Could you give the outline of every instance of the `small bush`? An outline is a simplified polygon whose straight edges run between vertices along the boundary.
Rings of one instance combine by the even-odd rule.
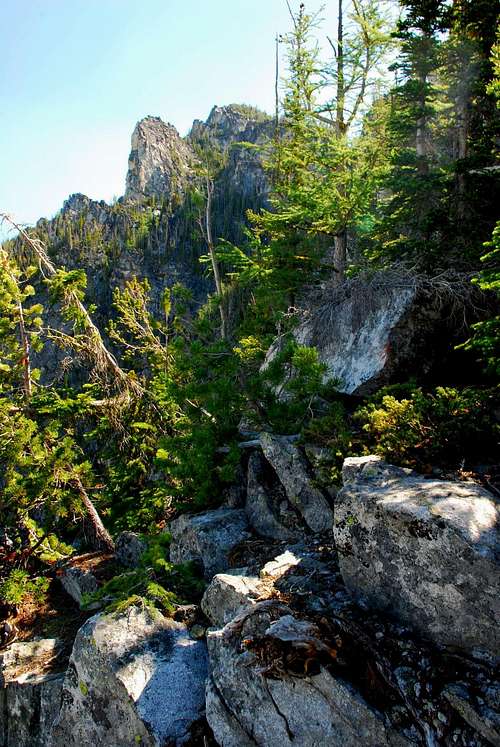
[[[368,404],[358,409],[354,417],[362,426],[365,452],[374,452],[396,464],[422,468],[428,465],[437,465],[455,469],[478,462],[484,463],[498,457],[500,426],[493,413],[500,403],[500,393],[498,389],[487,390],[468,388],[462,390],[439,386],[433,393],[426,393],[420,388],[416,388],[409,396],[400,398],[391,393],[381,392]]]
[[[302,441],[325,448],[328,454],[328,458],[324,462],[321,472],[324,479],[340,485],[342,481],[341,476],[343,462],[346,457],[354,455],[358,446],[356,434],[349,420],[347,412],[341,402],[335,401],[329,404],[328,410],[324,416],[312,419],[302,432]]]
[[[175,565],[166,558],[170,537],[166,532],[155,537],[148,538],[148,550],[142,555],[139,568],[118,574],[105,583],[96,593],[85,595],[84,602],[87,607],[95,601],[104,601],[108,612],[121,611],[132,605],[141,605],[159,609],[168,614],[172,614],[178,604],[199,600],[205,588],[205,584],[198,574],[194,564],[189,562]]]
[[[6,604],[13,607],[18,607],[29,601],[33,601],[39,603],[43,603],[50,583],[49,579],[41,577],[31,579],[27,571],[20,569],[13,569],[5,580],[0,585],[0,599]]]

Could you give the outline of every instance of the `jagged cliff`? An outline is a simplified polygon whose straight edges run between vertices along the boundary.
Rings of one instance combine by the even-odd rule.
[[[192,168],[195,158],[187,142],[181,138],[175,127],[165,123],[158,117],[149,116],[137,123],[132,136],[126,183],[125,199],[141,200],[145,197],[159,197],[168,196],[175,192],[183,192],[192,174]]]
[[[174,127],[157,117],[147,116],[136,125],[132,137],[125,193],[113,204],[93,200],[83,194],[73,194],[65,202],[60,212],[51,220],[41,219],[36,226],[36,235],[43,241],[56,265],[71,269],[81,268],[87,272],[87,303],[95,305],[95,321],[103,326],[112,314],[112,296],[114,288],[123,286],[133,276],[147,279],[151,285],[152,311],[158,311],[164,287],[180,282],[192,291],[195,303],[202,301],[213,288],[213,281],[198,260],[207,250],[199,223],[204,208],[195,192],[200,180],[197,174],[197,147],[202,141],[221,152],[223,165],[215,179],[212,212],[212,235],[236,242],[241,241],[246,211],[266,205],[269,187],[259,147],[272,135],[274,123],[270,117],[250,107],[231,105],[213,108],[206,122],[196,120],[187,138],[182,138]],[[46,346],[39,363],[47,377],[54,374],[59,362],[50,346]],[[47,308],[44,286],[39,284],[39,295]]]

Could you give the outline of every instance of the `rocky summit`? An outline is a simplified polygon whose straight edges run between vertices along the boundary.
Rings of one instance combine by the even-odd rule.
[[[175,194],[180,195],[185,190],[194,162],[193,154],[189,146],[179,135],[174,126],[165,123],[158,117],[149,116],[138,122],[133,132],[126,181],[125,199],[142,199],[146,197],[169,197]]]

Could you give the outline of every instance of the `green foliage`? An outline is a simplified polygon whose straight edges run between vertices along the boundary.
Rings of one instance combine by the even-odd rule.
[[[388,100],[386,133],[390,164],[383,180],[380,196],[373,208],[373,222],[368,235],[362,236],[362,245],[370,261],[401,261],[416,262],[426,270],[447,266],[462,267],[477,266],[482,243],[490,235],[498,196],[497,179],[487,170],[495,161],[497,119],[492,106],[494,87],[486,74],[489,68],[487,39],[492,33],[485,20],[488,14],[486,7],[475,13],[469,0],[451,5],[443,0],[428,2],[405,0],[397,34],[402,49],[392,68],[397,71],[397,83],[391,90]]]
[[[324,391],[323,378],[326,368],[319,362],[317,351],[313,348],[298,345],[293,339],[286,339],[281,348],[267,365],[249,385],[254,399],[258,399],[267,421],[275,431],[283,433],[297,433],[313,414],[314,401]]]
[[[342,466],[345,458],[358,454],[360,449],[360,440],[344,406],[341,402],[333,400],[329,405],[326,413],[310,420],[304,429],[302,435],[302,439],[305,443],[319,446],[326,450],[327,456],[320,465],[320,471],[324,477],[325,481],[338,485],[342,485]]]
[[[38,303],[29,305],[28,300],[35,292],[30,282],[35,270],[32,266],[23,271],[12,261],[4,250],[0,249],[0,394],[8,395],[13,398],[26,393],[26,374],[32,383],[39,378],[39,371],[26,369],[29,363],[22,342],[21,334],[25,335],[28,348],[34,351],[40,351],[42,347],[40,333],[42,325],[42,307]]]
[[[353,414],[335,392],[335,382],[323,383],[325,370],[314,349],[296,344],[291,333],[307,289],[335,273],[338,281],[367,261],[373,265],[407,258],[420,270],[448,265],[477,269],[483,239],[490,234],[495,192],[483,187],[493,175],[491,106],[499,90],[490,70],[498,68],[498,42],[489,61],[493,32],[484,19],[485,3],[405,0],[396,38],[391,40],[376,0],[360,0],[346,19],[342,59],[320,60],[316,20],[301,6],[290,33],[281,38],[288,60],[281,117],[270,143],[235,143],[226,151],[207,129],[189,140],[199,160],[186,194],[158,200],[116,202],[103,225],[83,201],[78,213],[63,210],[53,222],[41,221],[32,235],[50,244],[46,255],[68,258],[69,268],[58,268],[46,283],[34,277],[16,240],[0,251],[0,511],[14,541],[13,557],[2,571],[2,592],[6,600],[21,600],[44,592],[34,573],[74,551],[70,544],[96,509],[111,530],[132,529],[153,534],[139,568],[113,577],[96,596],[120,610],[132,601],[171,612],[181,600],[198,599],[203,585],[191,565],[174,566],[165,555],[168,536],[156,534],[176,511],[218,506],[241,461],[239,422],[301,437],[325,449],[324,479],[338,483],[344,457],[374,450],[389,460],[423,469],[435,464],[457,468],[465,461],[492,459],[498,446],[498,390],[438,388],[429,394],[411,385],[383,391]],[[147,281],[135,277],[113,292],[114,311],[98,320],[107,326],[114,353],[108,352],[85,304],[87,277],[79,265],[100,261],[109,273],[120,252],[139,253],[149,271],[162,267],[159,256],[174,246],[184,255],[211,265],[218,291],[195,312],[191,294],[179,285],[164,289],[159,305]],[[60,380],[42,387],[31,357],[41,349],[47,323],[42,307],[31,298],[43,286],[65,323],[47,334],[73,356],[96,363],[88,380],[82,367],[72,389]],[[264,196],[235,191],[232,160],[241,155],[257,166],[263,153],[272,188],[266,209],[259,210]],[[465,347],[479,351],[493,375],[500,373],[500,317],[477,324]],[[500,229],[498,225],[481,263],[477,285],[492,296],[499,293]],[[381,65],[395,39],[400,46],[396,85],[386,94]],[[252,107],[232,105],[233,112],[258,123],[270,120]],[[266,361],[266,353],[278,333],[279,343]],[[18,571],[21,557],[30,571]]]
[[[18,568],[12,570],[4,581],[0,585],[0,600],[6,604],[13,607],[19,607],[28,601],[33,601],[41,604],[45,599],[48,589],[50,581],[46,578],[41,577],[31,578],[27,571]]]
[[[500,313],[489,319],[480,322],[473,325],[474,335],[463,345],[466,349],[479,351],[482,359],[486,364],[488,371],[495,375],[500,375]],[[500,298],[500,222],[496,225],[491,241],[484,244],[490,250],[480,258],[485,266],[475,281],[482,290],[493,292]]]
[[[383,391],[370,402],[357,411],[355,418],[362,426],[366,453],[377,453],[392,463],[419,468],[424,468],[434,464],[457,469],[478,460],[482,463],[498,455],[500,427],[494,415],[500,401],[499,389],[489,390],[467,388],[460,390],[452,388],[438,387],[433,393],[427,393],[417,387],[409,397],[400,398]]]
[[[96,592],[85,596],[84,603],[87,607],[96,602],[104,602],[107,610],[111,612],[122,611],[132,604],[139,604],[159,609],[168,614],[173,614],[177,605],[199,600],[206,586],[193,563],[173,564],[167,559],[170,536],[166,533],[147,538],[148,548],[141,558],[139,568],[116,575],[108,581]]]

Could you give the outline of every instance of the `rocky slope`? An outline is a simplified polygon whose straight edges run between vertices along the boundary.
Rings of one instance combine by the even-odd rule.
[[[496,624],[500,594],[498,505],[493,495],[471,483],[430,480],[370,456],[345,460],[342,491],[334,498],[299,445],[264,434],[253,448],[282,487],[281,500],[297,517],[295,538],[287,540],[260,534],[262,516],[252,511],[253,459],[244,458],[247,490],[240,484],[240,502],[171,522],[171,560],[198,559],[209,583],[199,607],[179,608],[176,623],[134,607],[118,615],[95,614],[78,632],[66,673],[31,677],[28,664],[19,676],[15,666],[15,645],[3,660],[4,684],[0,714],[0,744],[9,747],[73,745],[117,747],[218,744],[223,747],[297,745],[303,746],[480,747],[500,744],[500,684],[496,669],[500,657]],[[118,543],[120,560],[131,566],[145,547],[129,532]],[[276,491],[264,491],[263,500],[277,527],[286,517],[285,506],[275,506]],[[41,651],[55,649],[55,641],[41,641],[24,654],[36,664]]]
[[[182,745],[367,746],[483,747],[500,744],[500,702],[498,621],[500,535],[496,497],[473,483],[424,477],[369,457],[345,460],[341,490],[325,481],[320,448],[297,443],[297,438],[252,432],[252,440],[243,444],[240,474],[218,509],[176,518],[168,526],[171,562],[196,561],[208,585],[200,605],[179,609],[172,621],[135,606],[115,616],[99,611],[79,629],[69,658],[55,639],[15,643],[1,652],[0,747],[53,747],[63,745],[121,747]],[[165,286],[181,280],[201,301],[212,288],[196,259],[206,250],[197,227],[199,204],[195,196],[198,145],[208,139],[228,155],[217,180],[214,204],[214,234],[238,241],[244,209],[265,204],[269,189],[258,151],[241,143],[263,144],[272,132],[272,121],[247,107],[215,107],[206,122],[196,121],[187,139],[157,118],[145,117],[134,130],[125,195],[114,206],[80,195],[71,196],[53,221],[40,221],[36,229],[56,262],[68,268],[88,268],[88,300],[96,304],[97,322],[109,316],[112,290],[136,275],[151,282],[154,312]],[[454,314],[454,279],[444,279],[441,286],[388,275],[356,279],[340,288],[326,283],[305,300],[295,334],[301,343],[317,346],[321,360],[346,393],[358,395],[432,366],[437,336],[453,337]],[[101,580],[90,570],[71,565],[61,575],[62,586],[78,605],[84,592],[97,588]],[[133,569],[145,549],[145,540],[127,531],[116,539],[116,562]],[[49,377],[59,364],[50,351],[41,362]],[[281,343],[278,339],[267,357],[271,359]]]

